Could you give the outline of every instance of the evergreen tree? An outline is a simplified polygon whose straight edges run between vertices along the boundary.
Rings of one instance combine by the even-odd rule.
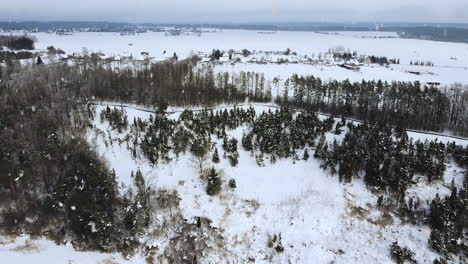
[[[303,156],[303,160],[307,161],[309,158],[309,156],[307,148],[304,150]]]
[[[43,62],[40,56],[38,56],[37,59],[36,65],[42,65],[43,63]]]
[[[314,154],[314,158],[318,159],[322,159],[323,158],[325,153],[324,154],[326,143],[326,139],[324,135],[325,134],[322,134],[317,144],[316,149]]]
[[[233,167],[237,166],[238,162],[239,155],[237,151],[233,153],[230,153],[228,156],[228,158],[229,160],[232,167]]]
[[[220,161],[218,151],[216,147],[215,146],[215,150],[212,156],[212,162],[215,163],[219,163]]]
[[[219,194],[219,193],[221,190],[221,181],[220,177],[214,168],[213,166],[208,176],[208,181],[207,188],[206,190],[208,195],[213,196]]]
[[[235,179],[230,179],[229,182],[229,187],[232,189],[236,189],[237,187]]]

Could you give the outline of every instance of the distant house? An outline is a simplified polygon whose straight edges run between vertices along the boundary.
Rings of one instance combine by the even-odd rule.
[[[360,69],[359,67],[345,64],[339,64],[338,66],[346,69],[355,71],[359,71]]]
[[[230,60],[228,55],[224,55],[218,59],[220,60],[218,61],[223,62],[229,62]]]

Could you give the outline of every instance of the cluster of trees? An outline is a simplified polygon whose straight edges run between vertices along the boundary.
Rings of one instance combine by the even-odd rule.
[[[242,136],[242,145],[246,151],[251,151],[256,150],[260,151],[260,158],[265,154],[270,154],[270,160],[273,164],[279,158],[284,158],[291,157],[295,160],[299,159],[296,150],[303,149],[307,146],[311,147],[315,146],[315,141],[317,137],[325,132],[330,130],[334,122],[334,118],[331,118],[321,121],[315,113],[307,112],[298,113],[293,119],[294,112],[285,108],[274,112],[264,112],[252,122],[250,131]]]
[[[116,108],[111,109],[108,105],[106,108],[101,111],[100,116],[101,122],[106,121],[108,121],[112,129],[116,129],[120,132],[128,128],[128,121],[127,116],[123,111]]]
[[[442,180],[446,168],[444,164],[454,156],[453,147],[448,147],[443,143],[436,141],[419,141],[413,142],[401,128],[393,129],[387,125],[377,124],[359,124],[347,123],[348,130],[342,142],[335,141],[330,145],[326,142],[317,144],[315,157],[323,161],[321,167],[339,175],[340,181],[350,182],[354,178],[362,175],[366,184],[374,189],[397,194],[401,199],[408,187],[414,183],[414,174],[424,175],[429,183],[436,182]],[[462,150],[464,156],[468,153],[468,148]]]
[[[14,60],[29,59],[33,58],[34,54],[28,51],[21,51],[17,52],[9,51],[4,51],[0,50],[0,63],[5,62],[9,60]],[[12,62],[7,62],[10,63]]]
[[[430,61],[410,61],[410,65],[423,66],[434,66],[434,63]]]
[[[3,35],[5,36],[0,36],[0,47],[3,46],[10,48],[8,49],[17,50],[33,50],[34,48],[34,44],[37,40],[32,37],[27,35],[17,36],[13,35],[7,36]]]
[[[431,229],[429,244],[434,250],[445,256],[450,254],[459,255],[465,255],[465,261],[468,256],[468,193],[468,175],[462,188],[458,188],[453,185],[451,195],[441,199],[438,194],[430,204],[429,221],[429,225]]]
[[[214,50],[216,49],[213,49],[212,54],[211,53],[210,57],[212,61],[217,60],[218,60],[223,56],[223,52],[222,52],[218,49]]]
[[[61,55],[65,54],[65,50],[64,52],[63,50],[59,48],[55,48],[54,46],[48,46],[47,49],[47,53],[51,55]]]
[[[210,151],[214,151],[212,159],[213,163],[218,163],[220,158],[216,147],[211,140],[211,135],[215,135],[223,141],[222,147],[224,151],[223,157],[228,159],[232,166],[237,166],[239,154],[237,147],[238,143],[235,138],[229,139],[225,129],[234,129],[253,120],[255,116],[255,111],[253,108],[245,109],[236,107],[228,111],[217,111],[203,110],[199,112],[194,112],[190,110],[185,110],[180,116],[178,120],[174,120],[167,117],[163,114],[151,115],[148,120],[134,119],[125,138],[134,157],[142,155],[149,160],[152,164],[156,164],[161,161],[171,161],[171,152],[177,157],[181,154],[189,151],[195,158],[196,164],[198,165],[201,172]],[[120,111],[119,117],[123,115],[121,119],[126,120],[125,113],[118,109],[113,111]],[[106,107],[103,112],[108,108]]]
[[[253,101],[271,101],[271,85],[265,79],[263,74],[248,72],[232,73],[214,73],[211,65],[201,65],[195,68],[191,59],[177,62],[165,62],[153,64],[146,64],[141,67],[133,67],[117,70],[112,66],[96,58],[86,57],[85,62],[77,63],[83,70],[83,83],[82,94],[89,97],[94,96],[99,99],[138,103],[144,105],[156,106],[162,101],[174,105],[212,105],[220,103],[229,103],[244,102],[247,97]]]
[[[396,59],[388,59],[387,57],[383,56],[381,57],[372,55],[370,56],[363,56],[365,55],[358,56],[357,52],[356,51],[352,52],[348,50],[349,51],[345,51],[342,49],[339,48],[335,49],[330,49],[327,53],[332,54],[334,61],[339,60],[348,61],[353,59],[357,60],[361,63],[369,62],[373,64],[387,65],[390,64],[399,64],[401,60],[394,58]]]
[[[385,65],[392,64],[398,64],[400,63],[399,59],[388,59],[388,58],[384,56],[382,57],[374,56],[372,55],[367,57],[370,63],[375,64]]]
[[[281,104],[343,116],[356,118],[361,120],[382,122],[400,126],[406,128],[434,131],[442,131],[448,129],[457,134],[464,136],[468,135],[468,95],[465,88],[458,84],[454,85],[447,89],[440,89],[429,87],[418,82],[395,82],[372,81],[352,82],[348,80],[324,82],[319,77],[309,76],[299,76],[295,74],[284,82],[284,89],[283,94],[277,96],[276,101]]]
[[[0,97],[0,161],[2,169],[0,173],[1,191],[5,192],[4,201],[8,206],[1,210],[2,232],[27,232],[40,235],[46,230],[48,235],[62,242],[64,237],[71,238],[77,247],[110,250],[118,247],[117,217],[118,197],[115,175],[90,148],[85,138],[86,128],[89,124],[86,114],[75,98],[76,85],[61,85],[61,80],[67,71],[67,67],[63,65],[52,65],[47,67],[39,66],[14,73],[8,82],[1,82]]]

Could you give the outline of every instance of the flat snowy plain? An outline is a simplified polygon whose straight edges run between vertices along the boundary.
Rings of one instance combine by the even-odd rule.
[[[166,36],[164,32],[151,32],[122,36],[118,33],[108,33],[82,32],[71,35],[60,35],[45,33],[37,33],[33,34],[38,40],[35,47],[39,50],[45,50],[49,46],[63,49],[67,54],[82,53],[84,48],[89,52],[101,52],[107,56],[133,56],[137,58],[143,58],[142,52],[147,52],[149,56],[156,60],[162,60],[172,57],[175,52],[181,59],[200,52],[209,55],[214,48],[226,51],[232,49],[239,52],[243,49],[247,49],[251,51],[284,51],[288,48],[297,53],[298,56],[318,57],[319,53],[324,54],[330,49],[340,47],[345,50],[356,51],[360,55],[385,56],[390,59],[395,58],[400,60],[400,64],[384,67],[374,64],[362,66],[360,71],[351,71],[335,66],[294,64],[269,64],[237,63],[233,65],[225,63],[215,69],[221,71],[246,71],[265,72],[266,76],[271,78],[279,76],[283,79],[290,77],[293,73],[304,74],[312,74],[325,80],[332,79],[357,81],[379,79],[390,81],[396,80],[405,81],[439,82],[443,84],[451,84],[455,82],[468,83],[468,44],[430,41],[398,38],[397,33],[381,32],[337,32],[325,33],[280,31],[274,34],[261,34],[257,31],[239,30],[224,30],[211,33],[204,33],[200,36],[194,35]],[[434,63],[435,67],[415,66],[409,63],[415,61],[430,61]],[[421,72],[420,76],[412,74],[407,71]],[[262,55],[253,55],[258,59]]]

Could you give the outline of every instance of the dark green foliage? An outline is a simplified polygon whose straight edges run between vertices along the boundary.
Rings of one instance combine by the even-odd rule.
[[[436,258],[438,259],[434,259],[433,264],[448,264],[448,263],[445,259],[441,258]]]
[[[363,172],[366,184],[381,190],[389,190],[395,193],[403,193],[413,182],[413,174],[418,173],[426,176],[429,182],[440,180],[445,172],[445,164],[448,154],[445,149],[445,145],[435,141],[419,142],[413,143],[405,133],[382,124],[362,124],[355,126],[349,122],[348,127],[349,131],[339,145],[336,141],[330,149],[324,142],[324,138],[320,138],[314,157],[322,160],[322,168],[329,169],[333,172],[337,166],[340,181],[348,182]]]
[[[399,246],[397,242],[395,242],[391,245],[390,249],[390,253],[392,257],[396,262],[398,264],[403,264],[406,262],[412,263],[416,264],[417,262],[414,257],[416,255],[412,251],[405,247],[403,248]]]
[[[219,60],[223,55],[223,53],[218,49],[214,50],[214,48],[210,57],[212,61],[213,60]]]
[[[236,152],[228,154],[228,156],[227,156],[229,160],[232,167],[233,167],[237,166],[239,157],[239,154]]]
[[[69,163],[70,166],[66,172],[63,179],[60,179],[54,198],[57,204],[63,204],[68,217],[71,231],[75,234],[75,240],[87,242],[89,248],[99,248],[103,250],[107,249],[113,244],[114,224],[114,210],[117,194],[117,184],[115,180],[115,173],[109,173],[105,167],[97,160],[93,153],[83,151],[69,156]]]
[[[322,122],[318,119],[317,115],[309,112],[301,112],[294,119],[291,110],[284,108],[279,111],[271,112],[263,112],[253,123],[252,130],[243,137],[243,146],[248,148],[252,145],[253,149],[257,149],[266,154],[275,155],[280,158],[292,157],[294,149],[303,149],[306,145],[313,146],[315,143],[315,139],[322,129]],[[247,141],[252,141],[254,136],[257,138],[255,144]]]
[[[229,183],[229,187],[232,189],[236,189],[237,187],[237,185],[235,179],[230,179],[228,185]]]
[[[213,167],[210,171],[208,177],[208,181],[206,191],[208,195],[213,196],[214,196],[220,193],[221,189],[221,179],[217,171]]]
[[[242,52],[242,54],[244,57],[248,57],[251,53],[249,50],[245,49],[243,49]]]
[[[123,130],[127,129],[128,125],[128,122],[126,113],[122,110],[120,110],[114,107],[112,110],[108,105],[106,108],[102,110],[100,114],[101,122],[105,121],[104,120],[108,121],[110,125],[113,130],[118,130],[119,133],[123,132]]]
[[[466,242],[468,238],[467,234],[464,230],[468,227],[468,191],[465,186],[461,189],[458,189],[453,185],[451,195],[442,199],[437,195],[432,201],[430,206],[429,223],[431,230],[429,241],[429,245],[435,250],[443,255],[454,254],[466,254],[467,244]]]
[[[264,161],[264,157],[263,153],[259,153],[261,154],[255,156],[257,165],[260,167],[264,167],[265,165]]]
[[[253,148],[252,139],[252,135],[250,134],[243,134],[242,139],[242,144],[243,148],[247,151],[251,151]]]
[[[0,62],[5,62],[8,60],[16,60],[29,59],[33,58],[34,54],[28,51],[18,51],[20,52],[4,51],[0,50]]]
[[[29,50],[33,50],[34,48],[34,42],[35,42],[33,38],[27,35],[18,36],[8,35],[10,36],[3,35],[5,36],[0,36],[0,46],[5,46],[13,50],[24,50],[22,49]]]
[[[327,143],[324,134],[322,134],[317,144],[316,149],[314,153],[314,158],[319,159],[323,159],[326,153],[326,147]]]
[[[216,147],[215,150],[212,156],[212,162],[215,163],[219,163],[220,161],[218,151]]]
[[[441,131],[449,129],[461,135],[467,135],[468,123],[461,121],[466,119],[468,111],[465,105],[468,100],[468,97],[463,95],[463,88],[457,85],[453,85],[448,93],[429,85],[424,85],[419,82],[384,82],[380,80],[374,81],[350,82],[349,80],[324,82],[319,78],[314,76],[299,76],[295,74],[285,81],[283,95],[278,95],[276,101],[282,105],[295,106],[331,114],[336,114],[348,117],[352,117],[371,122],[382,122],[403,127],[422,130]]]
[[[268,240],[267,245],[268,247],[274,249],[277,253],[281,253],[284,252],[284,248],[282,244],[282,240],[281,233],[279,233],[279,235],[274,234],[273,236],[268,235]]]

